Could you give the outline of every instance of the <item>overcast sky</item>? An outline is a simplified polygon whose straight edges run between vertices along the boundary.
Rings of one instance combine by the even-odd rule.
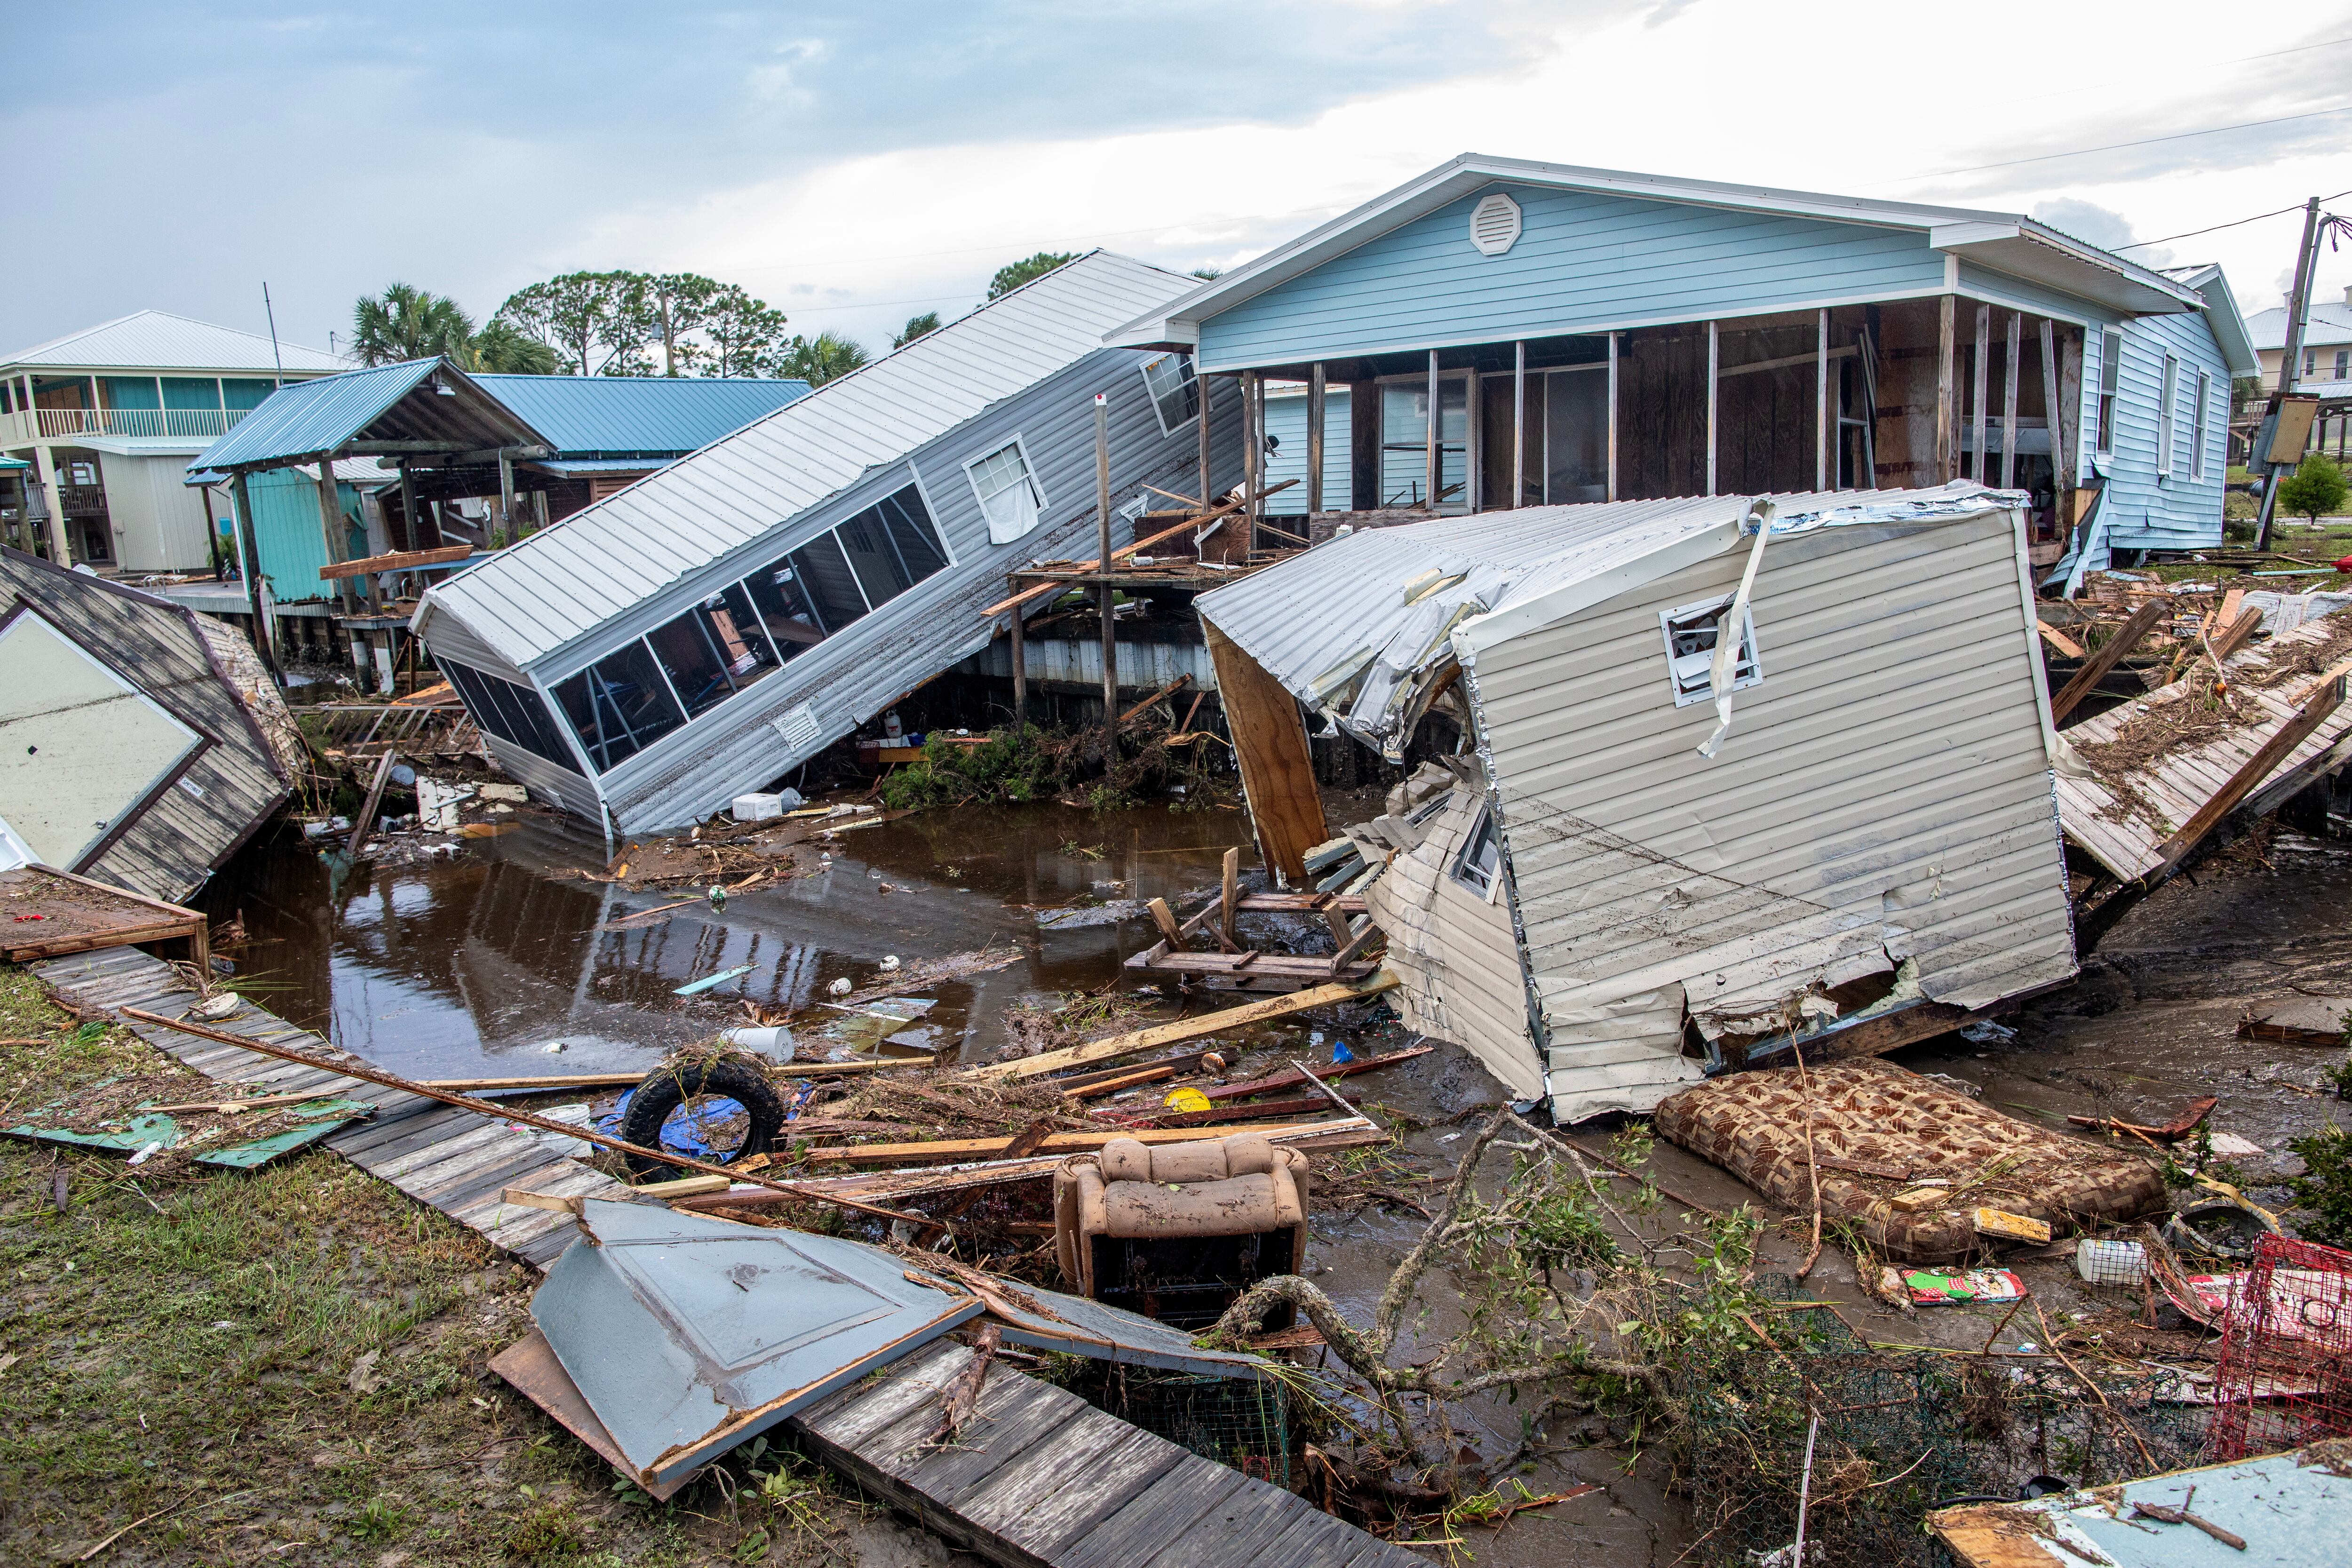
[[[479,317],[529,282],[574,268],[692,269],[740,283],[790,312],[798,330],[840,329],[878,349],[909,314],[968,310],[999,264],[1036,250],[1105,247],[1177,267],[1231,266],[1462,151],[2032,214],[2109,246],[2201,228],[2352,188],[2352,4],[1984,1],[1957,10],[1828,0],[1291,0],[1287,3],[930,0],[803,5],[614,4],[219,6],[85,2],[14,10],[0,128],[18,172],[0,286],[0,346],[16,347],[149,306],[259,331],[267,279],[283,337],[320,347],[348,333],[353,299],[396,280],[455,296]],[[2128,253],[2156,263],[2221,260],[2249,314],[2283,300],[2300,219],[2294,214]],[[2352,253],[2322,256],[2322,289],[2336,299],[2352,280]]]

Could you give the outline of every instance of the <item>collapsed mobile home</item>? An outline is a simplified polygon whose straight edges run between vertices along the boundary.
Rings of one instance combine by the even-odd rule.
[[[1182,294],[1196,279],[1096,251],[823,387],[711,447],[478,563],[425,594],[412,625],[475,713],[499,763],[541,795],[626,834],[691,821],[789,773],[933,676],[987,647],[1009,618],[990,614],[1013,569],[1092,545],[1097,534],[1096,400],[1107,408],[1114,508],[1142,513],[1149,485],[1196,489],[1216,426],[1204,425],[1188,360],[1102,346],[1103,333]],[[1238,405],[1226,398],[1221,447],[1236,447]]]

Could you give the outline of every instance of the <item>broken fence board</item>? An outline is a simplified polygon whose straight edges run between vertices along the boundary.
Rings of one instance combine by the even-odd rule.
[[[1330,983],[1276,998],[1203,1015],[1029,1058],[990,1064],[963,1075],[968,1078],[1036,1078],[1077,1066],[1135,1054],[1160,1046],[1195,1038],[1313,1008],[1372,996],[1392,988],[1400,983],[1395,974],[1382,970],[1362,984]]]

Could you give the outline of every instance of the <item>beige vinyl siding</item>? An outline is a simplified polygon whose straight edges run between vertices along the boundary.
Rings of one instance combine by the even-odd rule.
[[[1499,897],[1492,904],[1452,878],[1453,860],[1486,804],[1484,792],[1457,786],[1418,847],[1397,855],[1367,892],[1368,909],[1389,940],[1387,965],[1400,974],[1404,984],[1392,995],[1410,1027],[1469,1048],[1517,1097],[1532,1098],[1542,1093],[1541,1073],[1527,1025],[1526,988],[1508,914]]]
[[[1501,784],[1506,834],[1535,981],[1549,1017],[1565,1000],[1633,999],[1678,979],[1690,988],[1692,1007],[1729,1006],[1915,952],[1927,994],[1972,1006],[2073,973],[2071,931],[2012,516],[2000,512],[1919,528],[1837,528],[1768,544],[1753,599],[1762,683],[1737,693],[1732,731],[1712,763],[1696,753],[1716,720],[1712,703],[1673,706],[1658,612],[1733,590],[1745,562],[1745,546],[1481,654],[1471,675],[1489,756]],[[1664,1049],[1662,1016],[1584,1027],[1585,1040],[1640,1038]]]

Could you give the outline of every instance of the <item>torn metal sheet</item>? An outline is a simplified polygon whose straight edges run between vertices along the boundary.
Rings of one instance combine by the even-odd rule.
[[[982,1312],[979,1301],[909,1281],[897,1258],[855,1242],[793,1231],[761,1229],[652,1205],[589,1198],[581,1204],[580,1239],[557,1260],[532,1300],[532,1313],[560,1363],[625,1459],[625,1468],[646,1483],[667,1484],[868,1372],[920,1347]]]
[[[1032,1313],[1024,1300],[1001,1292],[988,1305],[1005,1342],[1108,1362],[1222,1377],[1257,1380],[1267,1376],[1264,1357],[1198,1346],[1193,1334],[1147,1317],[1083,1297],[1023,1285],[1020,1292],[1045,1310]],[[951,1276],[939,1276],[943,1288],[958,1289]]]
[[[174,1151],[194,1140],[215,1142],[215,1130],[200,1129],[193,1133],[171,1114],[136,1106],[123,1120],[87,1132],[65,1125],[67,1107],[60,1101],[30,1113],[26,1121],[4,1130],[10,1136],[96,1153],[136,1157],[143,1151]],[[285,1119],[295,1123],[264,1138],[236,1141],[195,1156],[194,1163],[219,1169],[252,1170],[317,1142],[354,1121],[373,1114],[373,1104],[348,1099],[325,1098],[299,1104],[273,1107],[256,1120]]]
[[[2339,1525],[2352,1507],[2352,1471],[2340,1439],[2289,1453],[2168,1473],[2087,1490],[2057,1493],[2020,1503],[1964,1505],[1931,1513],[1927,1525],[1967,1568],[2075,1568],[2085,1562],[2114,1568],[2187,1568],[2192,1564],[2242,1564],[2248,1568],[2323,1568],[2352,1564],[2352,1543]],[[2139,1504],[2188,1510],[2245,1543],[2234,1549],[2192,1523],[2152,1519],[2139,1511]]]

